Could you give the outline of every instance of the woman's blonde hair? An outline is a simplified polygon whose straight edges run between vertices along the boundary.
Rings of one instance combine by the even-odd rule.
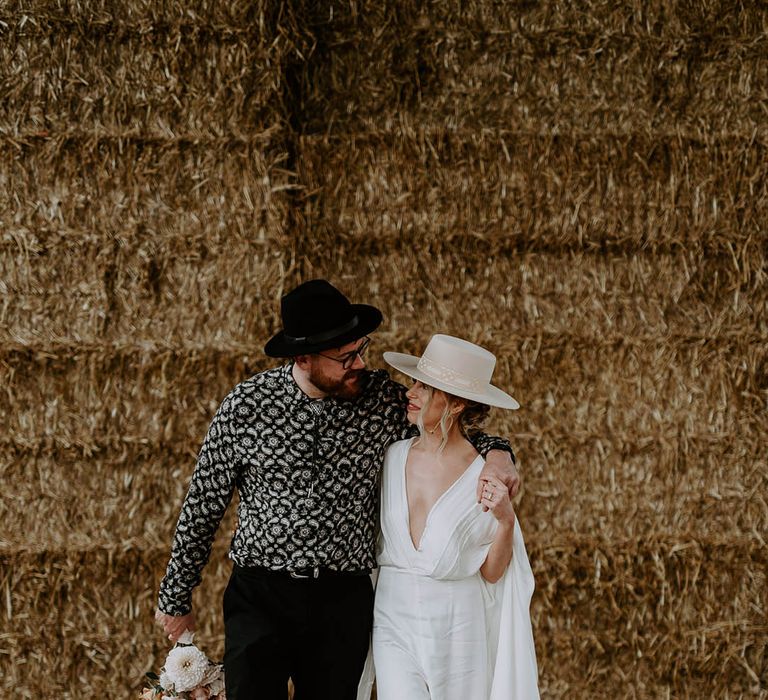
[[[424,385],[428,391],[428,396],[417,417],[417,425],[421,437],[426,431],[423,421],[423,416],[427,411],[435,393],[439,391],[446,396],[446,404],[438,424],[441,431],[441,441],[438,451],[438,455],[442,452],[447,444],[448,436],[454,420],[451,410],[457,404],[461,404],[464,408],[458,413],[459,429],[465,438],[470,439],[481,431],[487,419],[490,409],[488,405],[462,398],[432,387],[428,385]]]

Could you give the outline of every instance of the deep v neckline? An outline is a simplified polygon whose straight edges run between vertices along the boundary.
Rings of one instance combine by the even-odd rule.
[[[421,546],[423,543],[429,527],[430,521],[435,510],[450,492],[454,490],[470,471],[472,466],[480,459],[482,459],[482,455],[478,454],[465,468],[462,472],[441,494],[432,505],[427,514],[418,544],[414,543],[410,528],[411,517],[408,496],[407,471],[407,463],[413,441],[417,438],[410,438],[405,447],[405,455],[403,460],[401,480],[401,496],[404,502],[406,534],[412,549],[416,552],[421,552]]]

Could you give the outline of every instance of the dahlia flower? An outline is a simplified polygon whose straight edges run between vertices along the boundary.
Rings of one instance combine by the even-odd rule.
[[[204,653],[195,646],[182,646],[172,649],[169,653],[165,665],[165,672],[172,683],[176,692],[184,692],[194,688],[200,684],[208,668],[208,660]]]

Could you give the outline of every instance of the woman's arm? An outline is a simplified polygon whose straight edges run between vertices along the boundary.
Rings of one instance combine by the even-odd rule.
[[[481,567],[480,572],[484,579],[490,583],[496,583],[503,575],[512,558],[514,528],[515,524],[515,516],[507,487],[498,479],[491,477],[483,480],[483,486],[481,502],[498,520],[498,526],[495,537],[492,543],[485,561]]]

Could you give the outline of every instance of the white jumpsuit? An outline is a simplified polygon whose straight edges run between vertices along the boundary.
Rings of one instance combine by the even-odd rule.
[[[476,482],[484,464],[482,457],[476,458],[430,510],[418,549],[414,547],[410,534],[404,465],[413,439],[393,443],[386,454],[382,477],[381,508],[381,532],[378,555],[379,572],[376,593],[372,647],[378,700],[527,700],[538,697],[536,660],[529,611],[534,582],[520,528],[516,522],[512,561],[501,581],[489,585],[478,572],[485,559],[497,527],[496,519],[476,502]],[[369,697],[370,689],[362,679],[360,697]]]

